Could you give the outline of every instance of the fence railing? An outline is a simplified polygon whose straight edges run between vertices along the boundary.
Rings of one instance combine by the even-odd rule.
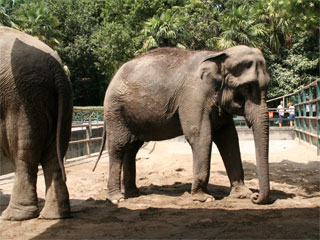
[[[72,129],[80,128],[81,129],[85,128],[86,133],[86,137],[85,139],[73,140],[69,142],[69,145],[84,143],[86,144],[86,155],[89,156],[91,155],[90,142],[101,141],[102,139],[102,137],[92,137],[92,127],[103,127],[103,123],[93,123],[89,124],[87,123],[83,123],[85,124],[77,125],[72,125]]]
[[[285,103],[287,103],[288,99],[292,99],[295,107],[295,127],[296,137],[303,141],[316,146],[317,148],[317,155],[320,155],[320,78],[313,82],[294,93],[271,99],[266,102],[278,101],[281,100]]]
[[[103,108],[90,108],[74,107],[74,119],[72,127],[73,131],[77,130],[75,129],[84,130],[85,128],[85,138],[82,139],[72,140],[68,143],[71,145],[81,144],[85,143],[85,156],[91,156],[92,152],[91,146],[93,142],[101,141],[103,137],[93,137],[92,133],[92,129],[95,128],[103,127]],[[246,126],[246,122],[244,118],[239,116],[234,118],[235,126]],[[271,127],[278,126],[278,118],[274,117],[269,123]],[[274,110],[269,110],[272,111]]]
[[[317,154],[320,155],[320,77],[319,79],[310,84],[294,94],[294,101],[296,112],[295,122],[295,126],[296,134],[298,138],[309,143],[317,146]]]

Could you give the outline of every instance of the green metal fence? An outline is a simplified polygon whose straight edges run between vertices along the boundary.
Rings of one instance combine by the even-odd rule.
[[[283,101],[286,107],[289,101],[293,102],[295,107],[295,123],[294,125],[296,136],[299,139],[317,147],[317,154],[320,155],[320,78],[306,86],[300,90],[294,93],[286,95],[271,99],[267,101],[268,103],[274,101]]]
[[[74,107],[73,110],[73,120],[72,118],[73,123],[77,123],[92,122],[94,121],[99,122],[103,121],[103,106],[94,106],[90,107]]]
[[[317,146],[317,154],[320,155],[320,78],[310,84],[294,94],[294,101],[296,112],[295,123],[295,127],[296,135],[299,139],[307,142],[313,145]]]

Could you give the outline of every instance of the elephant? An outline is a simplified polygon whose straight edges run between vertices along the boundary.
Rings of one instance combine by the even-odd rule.
[[[192,201],[209,202],[214,201],[214,197],[210,195],[207,188],[209,180],[212,142],[216,144],[224,163],[231,187],[230,197],[241,198],[250,198],[254,204],[264,204],[268,202],[270,189],[268,156],[269,138],[268,110],[266,101],[269,78],[264,57],[261,50],[243,45],[239,45],[217,52],[201,50],[190,50],[166,47],[149,51],[123,64],[116,73],[110,83],[105,94],[104,105],[104,123],[103,140],[98,160],[107,142],[109,158],[109,177],[107,185],[107,196],[115,204],[127,197],[139,195],[139,190],[136,185],[136,165],[135,158],[138,151],[144,142],[164,140],[184,135],[192,150],[193,160],[193,180],[191,190]],[[244,183],[244,172],[241,159],[238,136],[233,119],[233,115],[243,115],[249,127],[253,129],[256,152],[257,171],[259,179],[259,193],[253,193]],[[123,177],[124,195],[121,191],[121,177]]]
[[[0,31],[0,155],[12,160],[15,167],[15,176],[9,204],[0,217],[4,220],[25,220],[38,217],[49,219],[56,219],[69,217],[70,213],[69,195],[66,183],[66,178],[63,159],[67,150],[71,133],[72,113],[73,108],[71,84],[58,54],[48,46],[39,40],[27,34],[11,28],[1,26]],[[41,163],[45,181],[46,190],[44,206],[40,212],[38,205],[38,200],[36,187],[38,167]]]

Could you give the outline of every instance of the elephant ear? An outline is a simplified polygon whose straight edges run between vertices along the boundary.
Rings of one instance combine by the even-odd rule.
[[[218,53],[210,54],[204,58],[201,62],[199,70],[199,74],[200,78],[208,84],[212,85],[216,88],[222,88],[223,86],[224,74],[223,63],[227,56],[226,52],[222,52]]]

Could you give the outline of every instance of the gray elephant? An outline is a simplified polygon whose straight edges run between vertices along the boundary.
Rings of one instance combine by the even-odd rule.
[[[69,195],[67,189],[63,158],[66,152],[71,132],[72,110],[72,93],[71,86],[60,59],[55,51],[40,41],[26,34],[7,27],[0,27],[0,154],[12,160],[15,166],[15,173],[14,184],[9,204],[0,217],[5,220],[22,220],[34,218],[39,215],[38,201],[36,188],[38,165],[41,164],[44,174],[46,189],[45,204],[40,214],[42,218],[54,219],[68,217],[70,213]]]
[[[241,198],[251,196],[252,202],[259,204],[268,203],[269,191],[268,153],[269,135],[268,118],[266,100],[269,77],[266,68],[266,62],[260,50],[244,46],[236,46],[217,53],[209,51],[195,51],[170,48],[161,48],[150,51],[124,64],[117,72],[113,78],[106,92],[104,103],[105,112],[103,141],[102,149],[107,141],[110,162],[108,186],[108,198],[115,203],[122,200],[125,196],[131,196],[139,193],[135,182],[136,170],[135,155],[145,141],[164,140],[184,134],[191,147],[193,154],[193,180],[191,192],[193,200],[204,202],[213,200],[207,189],[209,178],[212,141],[217,145],[225,165],[231,185],[231,196]],[[255,143],[260,192],[253,194],[244,184],[244,174],[241,159],[237,132],[233,120],[233,114],[244,115],[248,126],[253,128]],[[125,195],[121,194],[121,171],[123,167],[123,180]]]

